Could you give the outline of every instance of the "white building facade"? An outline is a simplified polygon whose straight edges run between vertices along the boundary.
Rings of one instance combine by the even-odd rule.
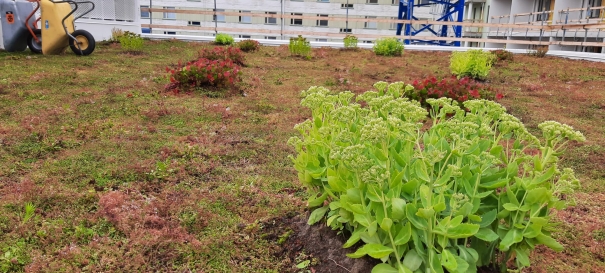
[[[269,39],[286,39],[297,36],[296,32],[305,34],[303,36],[313,41],[342,41],[343,34],[351,34],[359,37],[360,42],[371,42],[376,39],[371,35],[396,35],[396,24],[387,22],[362,22],[355,19],[397,19],[399,0],[216,0],[152,0],[148,2],[144,0],[140,3],[142,8],[146,8],[194,11],[189,13],[153,12],[141,11],[141,17],[142,23],[154,26],[161,25],[162,28],[152,27],[150,32],[156,34],[192,35],[211,36],[217,32],[230,34],[236,38]],[[422,7],[415,10],[415,16],[424,19],[433,19],[434,15],[430,14],[430,8]],[[304,19],[277,18],[265,17],[265,15],[288,16],[304,16]],[[215,11],[220,12],[226,12],[235,15],[217,15],[207,14]],[[205,14],[192,14],[196,11],[205,11]],[[340,20],[333,20],[336,16]]]

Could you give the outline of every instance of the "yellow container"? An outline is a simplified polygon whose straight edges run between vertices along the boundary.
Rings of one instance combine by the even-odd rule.
[[[62,22],[63,18],[72,11],[71,5],[67,3],[53,3],[48,0],[40,0],[41,10],[42,45],[42,51],[44,55],[59,54],[63,52],[69,45],[69,37],[65,32]],[[65,25],[70,33],[74,33],[74,18],[72,14],[65,21]]]

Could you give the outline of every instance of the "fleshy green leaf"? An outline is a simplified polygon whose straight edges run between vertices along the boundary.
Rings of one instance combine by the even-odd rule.
[[[409,204],[407,205],[406,206],[406,214],[409,221],[418,229],[425,230],[428,228],[428,224],[426,220],[426,219],[421,218],[416,215],[417,210],[415,206],[413,204]]]
[[[324,202],[328,196],[328,195],[326,192],[319,197],[314,196],[316,195],[311,196],[308,201],[308,205],[310,208],[317,207],[323,205]]]
[[[380,225],[381,229],[388,232],[390,230],[393,223],[393,221],[389,218],[385,217],[382,221]]]
[[[366,255],[367,253],[364,247],[366,246],[359,248],[356,252],[352,253],[350,253],[346,254],[347,257],[352,258],[360,258]]]
[[[316,209],[312,212],[308,220],[308,225],[312,225],[320,221],[328,210],[330,208],[327,206]]]
[[[492,242],[498,239],[499,237],[494,231],[488,228],[481,228],[475,235],[475,237],[487,242]]]
[[[505,236],[500,243],[499,248],[502,251],[508,251],[510,247],[511,246],[516,243],[521,242],[523,239],[522,231],[515,228],[512,228],[507,232]]]
[[[416,160],[414,163],[414,168],[416,176],[420,179],[426,182],[429,182],[430,180],[429,176],[428,175],[426,167],[423,161],[421,160]]]
[[[392,218],[396,220],[401,220],[405,218],[405,208],[406,204],[405,200],[404,200],[400,198],[394,198],[391,200],[392,204],[391,208],[392,212]]]
[[[483,228],[488,226],[491,225],[496,218],[497,214],[497,210],[495,209],[481,215],[481,219],[480,226],[481,227]]]
[[[454,272],[457,270],[458,266],[457,262],[454,256],[449,250],[445,249],[444,249],[441,254],[440,259],[441,265],[446,268],[450,272]]]
[[[374,267],[371,272],[372,273],[398,273],[399,271],[388,264],[384,263],[382,263],[375,266]]]
[[[455,227],[449,228],[447,231],[446,237],[455,239],[471,237],[477,233],[479,229],[479,225],[475,224],[471,224],[465,223],[459,225]]]
[[[528,191],[527,194],[525,201],[526,200],[527,204],[542,204],[549,201],[551,197],[548,190],[547,189],[543,187],[538,187],[540,188],[535,188]]]
[[[556,251],[561,251],[563,250],[563,246],[551,237],[543,234],[541,234],[537,236],[536,239],[539,243],[543,244],[552,249]]]
[[[376,259],[382,259],[382,258],[386,257],[393,252],[393,248],[387,247],[381,244],[367,244],[363,247],[367,254],[372,257]]]
[[[522,265],[526,267],[530,266],[530,262],[528,253],[526,251],[515,248],[514,250],[516,254],[516,260]]]
[[[505,210],[513,212],[519,210],[519,206],[511,203],[505,203],[507,204],[503,204],[504,209],[507,209]]]
[[[412,250],[408,251],[405,256],[402,263],[404,266],[413,271],[416,271],[421,265],[423,261],[422,259],[413,248]]]
[[[407,222],[406,225],[401,228],[397,234],[394,239],[394,244],[397,246],[406,244],[409,240],[412,234],[411,226],[410,222]]]
[[[351,237],[347,240],[343,246],[343,248],[348,248],[356,244],[360,239],[360,234],[366,231],[366,228],[362,227],[360,228],[354,229],[356,230],[352,233]]]

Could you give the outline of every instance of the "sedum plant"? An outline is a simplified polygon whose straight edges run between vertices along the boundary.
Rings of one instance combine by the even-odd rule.
[[[375,44],[373,47],[373,49],[376,55],[391,56],[400,56],[403,54],[404,46],[397,38],[380,38],[382,39],[377,39]]]
[[[506,113],[506,108],[495,102],[484,100],[464,101],[465,111],[449,98],[427,99],[430,108],[429,112],[417,102],[403,97],[414,88],[401,82],[390,84],[379,82],[374,85],[378,91],[369,91],[356,97],[352,92],[333,94],[324,87],[312,87],[302,93],[302,105],[311,109],[313,118],[295,126],[301,137],[292,137],[288,143],[296,148],[297,156],[292,158],[300,180],[311,194],[308,205],[314,209],[307,223],[314,224],[323,219],[333,230],[347,230],[351,235],[343,247],[348,248],[361,242],[361,246],[348,257],[357,258],[367,255],[383,262],[373,268],[372,272],[412,273],[475,272],[482,266],[500,267],[501,272],[506,272],[508,262],[513,262],[518,270],[530,265],[529,254],[539,243],[559,251],[563,247],[550,235],[555,229],[550,217],[551,209],[562,209],[570,202],[569,195],[580,185],[572,170],[558,168],[558,158],[568,141],[585,141],[584,136],[570,127],[550,120],[539,125],[544,137],[542,141],[529,132],[518,118]]]
[[[469,50],[465,52],[461,52],[457,51],[452,53],[450,61],[450,69],[453,74],[460,78],[465,77],[470,77],[475,79],[484,80],[487,78],[493,64],[496,60],[496,56],[490,52],[481,50]]]
[[[352,35],[346,35],[346,36],[343,41],[344,43],[344,48],[347,49],[353,50],[358,48],[358,39],[356,36]]]
[[[217,33],[215,39],[215,43],[219,45],[233,45],[235,41],[234,42],[234,38],[231,35],[223,33]]]
[[[295,37],[290,38],[289,46],[289,50],[291,54],[291,55],[303,57],[308,58],[310,58],[311,48],[310,42],[300,35],[298,37],[294,38]]]

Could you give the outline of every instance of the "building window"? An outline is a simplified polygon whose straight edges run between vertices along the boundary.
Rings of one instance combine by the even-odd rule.
[[[371,29],[376,29],[377,27],[377,22],[373,21],[369,21],[371,22],[365,22],[364,24],[364,28]],[[368,19],[377,18],[376,16],[367,16],[364,18]]]
[[[249,35],[239,35],[239,38],[245,39],[249,39],[252,37]]]
[[[318,42],[328,42],[328,39],[322,38],[320,38],[315,40]]]
[[[269,17],[265,17],[265,24],[277,24],[277,18]],[[277,15],[277,12],[265,12],[265,14],[276,15]]]
[[[251,16],[239,16],[239,22],[242,23],[250,24],[251,22]],[[250,13],[250,11],[240,11],[240,13]]]
[[[225,22],[225,15],[222,15],[216,14],[214,15],[213,16],[213,21],[220,22]],[[216,12],[224,12],[224,9],[215,9],[217,10],[213,10]]]
[[[174,20],[176,19],[176,13],[170,12],[164,12],[163,15],[163,19]],[[175,10],[175,7],[163,7],[163,9]]]
[[[317,20],[316,22],[316,26],[323,27],[327,27],[328,25],[328,20]],[[316,16],[321,17],[326,17],[327,19],[328,15],[326,14],[319,14]]]
[[[150,18],[150,12],[148,11],[140,11],[140,17],[143,18]],[[149,6],[148,6],[144,5],[146,6],[139,6],[142,8],[140,9],[145,8],[149,8]]]
[[[366,0],[366,3],[369,4],[378,4],[378,0]]]
[[[199,21],[188,21],[188,25],[191,26],[201,26],[201,22]]]
[[[352,30],[348,28],[341,28],[340,31],[340,33],[352,33]]]
[[[538,12],[539,13],[536,18],[537,21],[547,21],[549,18],[550,17],[550,13],[540,13],[542,12],[551,10],[551,0],[538,0],[537,3],[536,8],[536,12]]]
[[[164,31],[164,34],[171,35],[176,35],[176,32],[174,31]]]
[[[430,4],[430,0],[416,0],[416,4],[420,4],[425,5]]]
[[[300,19],[296,19],[292,18],[290,24],[293,25],[300,25],[304,24],[301,22],[304,20]],[[296,16],[301,16],[304,14],[300,13],[291,13],[291,15]]]
[[[602,0],[589,0],[588,7],[592,8],[594,7],[598,7],[602,6]],[[599,18],[601,14],[602,10],[598,9],[600,10],[591,10],[588,15],[591,18]]]
[[[341,8],[344,9],[352,9],[354,8],[353,5],[354,4],[341,4]]]
[[[375,43],[374,42],[369,40],[365,40],[363,41],[362,42],[362,43],[371,44]]]
[[[317,0],[317,2],[329,3],[329,0]]]
[[[273,36],[265,36],[265,39],[270,40],[277,40],[277,37]]]
[[[389,29],[392,30],[396,29],[398,24],[399,23],[390,23],[389,25]],[[395,20],[399,19],[396,17],[391,17],[390,19]]]

